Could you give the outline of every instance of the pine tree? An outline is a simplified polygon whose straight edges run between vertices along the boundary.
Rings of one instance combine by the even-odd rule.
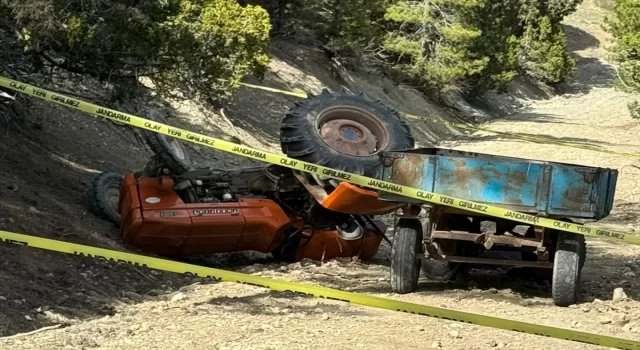
[[[467,94],[479,94],[490,89],[504,89],[516,74],[519,21],[517,17],[519,9],[519,0],[504,0],[499,2],[486,0],[433,0],[424,2],[408,1],[398,1],[387,9],[386,19],[394,23],[396,28],[385,37],[384,48],[391,53],[398,63],[394,68],[400,73],[409,71],[411,78],[439,91],[443,92],[455,89]]]
[[[575,71],[575,62],[567,51],[566,37],[560,23],[565,16],[573,12],[582,0],[436,0],[420,1],[398,0],[388,8],[385,18],[393,24],[385,37],[384,47],[393,60],[392,68],[396,73],[439,91],[457,89],[469,95],[477,95],[491,89],[504,90],[519,69],[547,83],[561,83]]]
[[[575,59],[569,56],[567,48],[566,36],[560,24],[553,24],[548,16],[544,16],[539,18],[534,19],[525,27],[525,31],[520,45],[521,53],[523,59],[522,66],[529,74],[541,81],[552,84],[562,83],[575,72],[576,66]]]
[[[523,0],[519,16],[522,22],[523,33],[520,43],[520,63],[525,72],[546,83],[555,84],[565,82],[575,71],[576,63],[567,50],[566,36],[561,23],[564,17],[574,12],[582,0]]]
[[[301,43],[322,45],[329,52],[353,56],[361,55],[366,49],[373,47],[382,36],[382,27],[379,23],[384,13],[387,0],[247,0],[243,2],[262,6],[268,10],[272,18],[273,23],[279,34],[283,34]]]
[[[481,40],[475,41],[474,50],[480,52],[489,57],[489,61],[482,74],[470,77],[473,93],[477,95],[491,89],[504,90],[516,75],[518,67],[518,53],[520,26],[518,15],[520,7],[520,0],[489,1],[476,13],[476,20],[482,32]]]
[[[266,50],[271,28],[268,13],[258,6],[241,6],[234,0],[169,0],[165,1],[147,0],[134,1],[124,0],[109,0],[82,2],[74,0],[0,0],[6,8],[0,13],[0,21],[8,23],[21,34],[22,41],[30,55],[53,67],[123,85],[140,76],[151,77],[159,94],[173,95],[174,91],[191,96],[199,94],[206,99],[216,99],[224,96],[229,90],[229,84],[220,80],[237,81],[249,74],[262,72],[270,61]]]
[[[392,68],[401,75],[405,75],[427,87],[435,88],[440,91],[446,91],[464,86],[466,77],[480,74],[487,66],[491,58],[473,50],[474,46],[482,33],[474,20],[474,14],[485,4],[485,0],[434,0],[421,2],[411,1],[398,1],[389,7],[385,15],[385,19],[395,24],[395,29],[385,35],[383,46],[397,62]]]

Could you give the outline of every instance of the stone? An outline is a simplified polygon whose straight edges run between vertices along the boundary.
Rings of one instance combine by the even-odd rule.
[[[619,302],[627,299],[628,298],[623,288],[619,287],[617,288],[615,288],[613,292],[613,296],[612,300],[615,302]]]
[[[186,295],[183,293],[182,292],[178,292],[172,296],[170,300],[171,302],[175,302],[180,301],[186,299]]]
[[[130,299],[135,301],[139,301],[142,300],[142,296],[140,294],[133,292],[132,292],[129,291],[124,293],[124,296]]]
[[[630,319],[625,315],[621,316],[620,316],[614,319],[612,323],[617,326],[622,327],[626,325],[626,324],[630,322]]]

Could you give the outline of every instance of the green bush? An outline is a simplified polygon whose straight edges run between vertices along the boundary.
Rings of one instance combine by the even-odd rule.
[[[636,119],[640,119],[640,101],[636,101],[638,100],[631,102],[628,104],[628,108],[630,112],[632,118]]]
[[[482,5],[481,1],[469,0],[455,0],[453,1],[439,1],[439,4],[408,1],[398,1],[388,7],[385,17],[391,24],[383,42],[383,47],[391,56],[391,68],[397,75],[404,76],[419,83],[424,87],[444,91],[459,88],[467,77],[479,74],[485,69],[491,58],[473,50],[475,44],[481,37],[482,33],[473,19],[473,14]]]
[[[489,58],[486,66],[480,74],[469,77],[472,89],[471,93],[475,95],[481,94],[485,91],[495,89],[503,92],[516,75],[518,67],[518,54],[520,23],[518,16],[520,5],[520,0],[503,0],[501,1],[489,1],[479,8],[474,17],[482,33],[481,38],[474,43],[473,50],[482,54]]]
[[[190,95],[200,93],[207,98],[216,98],[228,90],[228,83],[221,83],[219,79],[236,81],[251,73],[260,72],[268,62],[266,51],[271,27],[267,12],[260,7],[252,6],[241,7],[235,0],[142,0],[138,1],[118,0],[88,1],[62,0],[2,0],[11,10],[10,19],[20,31],[27,50],[51,65],[117,83],[140,76],[148,76],[154,81],[160,94],[169,95],[175,91]]]
[[[397,75],[439,92],[455,89],[469,95],[478,95],[488,90],[504,91],[520,69],[547,83],[561,83],[574,72],[575,62],[567,51],[566,38],[560,23],[564,17],[574,11],[581,0],[504,0],[500,1],[478,0],[437,0],[426,2],[399,0],[388,6],[385,18],[390,24],[382,46],[391,58],[390,68]]]
[[[619,64],[618,73],[620,79],[619,86],[625,90],[631,92],[640,92],[640,2],[631,0],[617,0],[614,7],[612,15],[605,20],[606,26],[608,30],[613,36],[612,60]]]
[[[527,25],[520,45],[522,61],[521,66],[532,76],[543,82],[551,84],[564,83],[566,79],[574,74],[576,67],[576,61],[568,54],[567,47],[566,36],[561,25],[552,23],[549,17],[544,16],[540,18],[536,18],[533,22]]]
[[[49,64],[116,82],[143,76],[151,77],[162,95],[177,90],[190,96],[201,93],[215,98],[229,91],[228,85],[220,82],[219,78],[236,81],[249,74],[262,72],[268,62],[266,50],[272,25],[277,28],[279,34],[299,42],[320,46],[330,53],[345,56],[372,58],[395,76],[433,92],[457,90],[469,95],[478,95],[488,90],[504,90],[519,70],[548,83],[564,82],[575,71],[575,62],[567,51],[566,37],[559,22],[574,10],[582,0],[431,0],[426,2],[406,0],[237,0],[113,0],[90,1],[64,0],[0,0],[11,9],[10,19],[22,34],[27,49]],[[632,75],[632,65],[622,67]]]
[[[563,83],[575,73],[576,63],[567,50],[566,36],[561,23],[566,16],[574,12],[583,0],[522,0],[519,16],[521,20],[522,32],[520,43],[520,65],[523,71],[536,79],[549,84]]]
[[[640,2],[631,0],[617,0],[614,5],[612,15],[606,18],[605,22],[607,30],[612,34],[613,39],[612,56],[612,60],[617,63],[618,79],[616,83],[616,87],[623,91],[633,93],[640,93]],[[629,109],[632,117],[640,119],[640,103],[636,101],[629,104]]]

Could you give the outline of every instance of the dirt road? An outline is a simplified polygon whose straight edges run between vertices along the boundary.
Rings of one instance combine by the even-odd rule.
[[[228,283],[211,284],[168,274],[123,268],[55,254],[0,247],[0,335],[31,331],[42,326],[61,324],[61,328],[27,336],[0,340],[1,349],[327,349],[428,349],[594,349],[598,347],[440,320],[313,299],[294,298],[256,288]],[[368,264],[344,261],[282,265],[255,254],[217,257],[198,262],[255,274],[305,282],[471,312],[640,340],[640,284],[638,280],[640,247],[588,239],[588,256],[583,275],[583,302],[572,308],[560,308],[552,306],[549,284],[522,276],[487,272],[461,284],[439,284],[422,281],[418,292],[403,296],[391,295],[388,283],[388,246],[384,245],[376,260]],[[0,176],[0,222],[2,229],[34,233],[46,229],[50,237],[122,249],[115,229],[86,213],[83,198],[87,180],[96,169],[121,171],[142,165],[147,153],[124,143],[131,135],[117,132],[100,122],[76,116],[54,119],[31,114],[24,122],[7,124],[30,142],[15,138],[3,145],[1,162],[7,170]],[[607,38],[598,25],[603,13],[588,0],[566,23],[572,49],[579,58],[578,76],[559,96],[544,100],[529,87],[514,85],[510,101],[503,97],[492,100],[494,107],[502,100],[512,112],[484,125],[496,130],[591,144],[619,151],[640,153],[640,143],[635,137],[640,131],[640,124],[631,120],[626,109],[627,97],[610,87],[615,73],[602,59]],[[616,168],[621,170],[614,213],[603,224],[626,230],[640,230],[640,160],[572,148],[501,139],[485,132],[465,139],[440,143],[445,147],[530,158]],[[273,127],[289,101],[273,99],[261,107],[266,113],[257,116],[237,99],[226,112],[233,123],[241,123],[241,136],[250,133],[252,146],[269,145],[277,149]],[[225,155],[194,148],[197,160],[236,166],[240,162]],[[204,118],[184,127],[220,135],[207,125],[226,121]],[[78,132],[85,130],[101,136],[78,141],[58,132],[69,128]],[[428,124],[414,124],[414,128],[426,134],[450,135],[451,130],[434,130]],[[623,287],[629,299],[612,301],[614,288]],[[280,78],[284,80],[295,72],[282,67]],[[415,98],[407,93],[394,102],[405,103]],[[416,109],[436,111],[424,101]],[[53,108],[61,116],[67,112]],[[112,141],[121,138],[123,146]],[[194,111],[184,106],[183,113]]]

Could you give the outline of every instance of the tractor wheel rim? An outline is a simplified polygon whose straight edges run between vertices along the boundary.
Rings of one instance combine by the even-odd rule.
[[[353,107],[334,107],[323,111],[318,118],[317,123],[318,132],[322,140],[330,147],[339,152],[353,156],[359,156],[364,157],[376,154],[387,147],[389,140],[388,132],[384,126],[376,116],[362,109]]]
[[[170,142],[170,147],[176,156],[180,158],[180,159],[184,159],[185,157],[184,149],[183,148],[181,144],[178,140],[175,139]]]
[[[105,200],[111,207],[115,212],[119,212],[119,198],[120,190],[118,185],[112,184],[107,187],[104,194]]]

